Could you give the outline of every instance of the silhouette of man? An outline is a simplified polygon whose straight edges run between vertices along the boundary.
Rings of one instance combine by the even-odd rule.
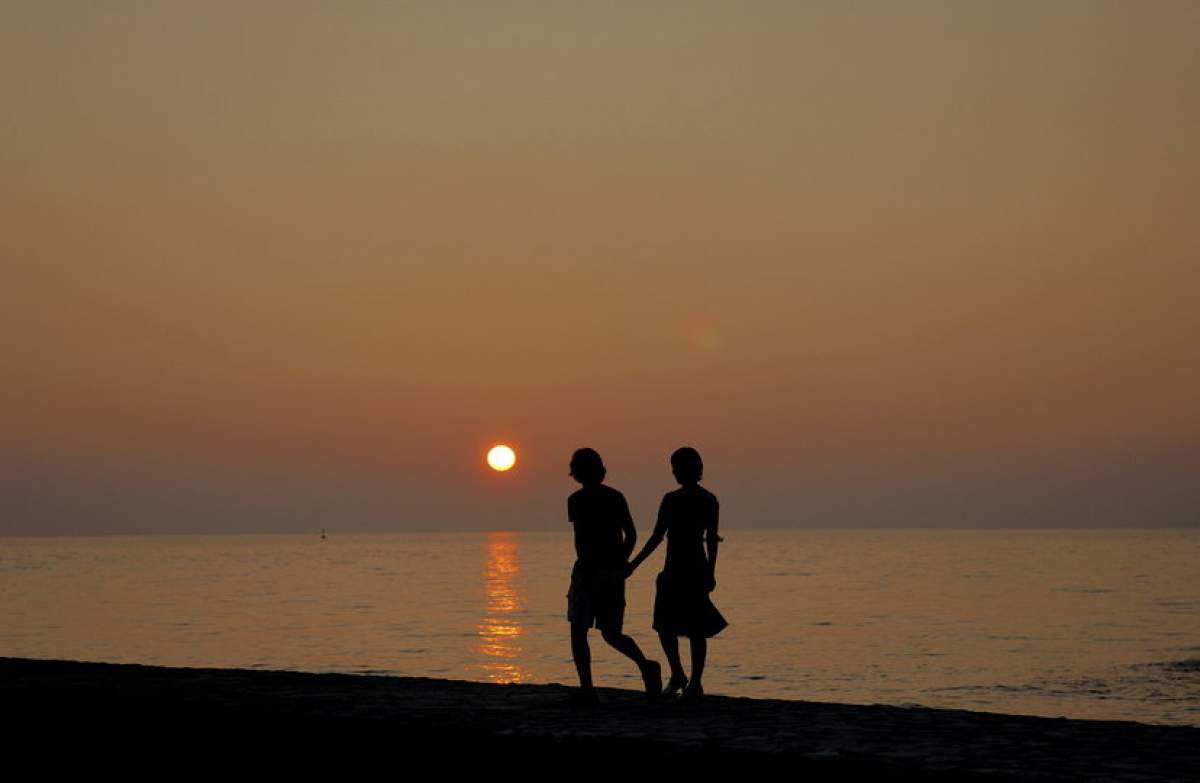
[[[590,650],[586,634],[593,625],[599,629],[605,642],[638,664],[649,699],[657,698],[661,688],[661,665],[646,658],[634,640],[622,633],[625,605],[625,582],[628,559],[636,544],[637,534],[627,503],[622,493],[602,483],[606,475],[606,469],[599,454],[589,447],[574,451],[570,465],[570,475],[583,486],[568,497],[568,517],[574,528],[574,539],[577,558],[573,568],[568,596],[568,618],[571,628],[571,648],[581,687],[572,697],[576,704],[595,704],[597,699],[592,680]]]

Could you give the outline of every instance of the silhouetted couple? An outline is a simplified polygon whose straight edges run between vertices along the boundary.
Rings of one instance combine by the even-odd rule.
[[[671,455],[672,471],[681,488],[664,495],[653,532],[639,554],[630,561],[637,540],[636,529],[623,494],[603,483],[607,471],[599,454],[591,448],[577,449],[571,458],[570,475],[583,486],[568,498],[568,519],[573,523],[576,554],[568,597],[568,619],[571,624],[571,647],[581,686],[572,699],[581,704],[596,703],[587,633],[595,625],[606,642],[638,664],[649,699],[678,695],[690,701],[703,696],[702,679],[708,640],[728,625],[708,596],[716,587],[715,568],[718,546],[718,500],[699,484],[704,467],[697,450],[685,446]],[[671,678],[663,690],[660,664],[647,658],[630,636],[624,634],[625,581],[665,538],[667,542],[666,562],[657,578],[653,622],[670,667]],[[692,662],[690,682],[681,664],[678,636],[690,638]]]

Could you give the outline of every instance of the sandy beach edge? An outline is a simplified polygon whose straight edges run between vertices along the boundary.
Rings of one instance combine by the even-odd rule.
[[[102,745],[132,737],[157,749],[203,740],[209,754],[280,746],[318,748],[343,754],[382,754],[411,761],[436,760],[442,763],[522,758],[565,764],[581,762],[591,770],[693,765],[710,769],[722,763],[785,763],[790,771],[833,777],[857,772],[890,779],[942,777],[1152,780],[1200,780],[1200,729],[1124,722],[1058,719],[951,710],[709,696],[702,704],[647,703],[642,693],[602,688],[600,705],[581,709],[567,705],[568,687],[555,684],[493,684],[420,678],[229,669],[173,668],[127,664],[0,658],[0,700],[13,722],[7,734],[19,748],[49,737],[73,747],[85,741]]]

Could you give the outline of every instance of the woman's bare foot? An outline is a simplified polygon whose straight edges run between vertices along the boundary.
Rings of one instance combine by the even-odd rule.
[[[662,697],[670,697],[674,696],[684,689],[687,685],[687,679],[682,677],[677,677],[673,674],[667,685],[662,692]]]

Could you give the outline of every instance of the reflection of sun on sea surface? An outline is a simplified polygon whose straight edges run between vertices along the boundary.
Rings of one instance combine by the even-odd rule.
[[[509,532],[488,533],[486,541],[486,553],[483,577],[486,611],[479,625],[479,650],[483,658],[481,666],[488,680],[496,682],[519,682],[530,679],[531,675],[520,666],[521,651],[520,638],[524,630],[516,615],[524,607],[522,594],[518,581],[520,574],[517,535]]]

